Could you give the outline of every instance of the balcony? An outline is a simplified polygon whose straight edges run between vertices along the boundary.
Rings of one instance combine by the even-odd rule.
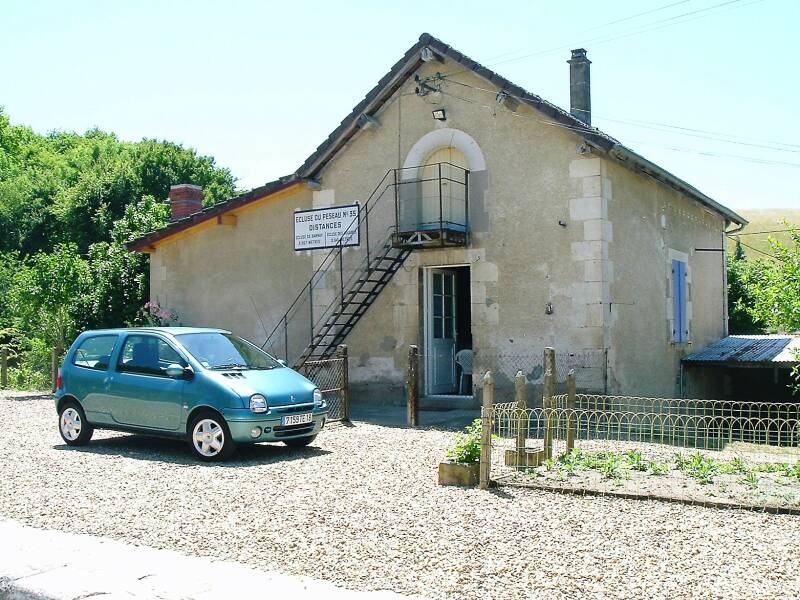
[[[397,248],[418,249],[441,247],[466,246],[468,242],[469,222],[468,217],[469,171],[451,163],[442,162],[416,167],[396,170],[394,183],[396,226],[392,238],[392,245]]]

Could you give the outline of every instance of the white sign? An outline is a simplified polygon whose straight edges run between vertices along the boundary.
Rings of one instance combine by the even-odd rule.
[[[345,246],[356,246],[360,245],[359,226],[359,204],[355,204],[319,209],[296,211],[294,215],[294,251],[315,249],[330,248],[340,245]]]

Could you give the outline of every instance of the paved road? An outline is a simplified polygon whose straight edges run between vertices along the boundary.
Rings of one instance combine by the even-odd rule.
[[[55,600],[97,597],[103,600],[150,600],[157,598],[164,600],[217,600],[236,597],[266,597],[325,600],[397,600],[410,598],[386,591],[370,592],[357,592],[338,587],[330,583],[305,577],[290,576],[268,571],[259,571],[237,563],[186,556],[176,552],[137,546],[109,539],[28,527],[10,520],[0,520],[0,600]]]

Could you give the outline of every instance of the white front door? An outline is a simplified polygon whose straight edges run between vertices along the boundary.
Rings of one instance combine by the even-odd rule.
[[[456,302],[455,271],[442,269],[427,269],[426,318],[426,381],[427,393],[432,395],[456,393],[455,349],[456,345]]]

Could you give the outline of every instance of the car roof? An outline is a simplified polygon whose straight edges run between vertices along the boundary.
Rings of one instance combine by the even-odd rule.
[[[108,334],[131,333],[160,333],[174,336],[183,334],[206,333],[222,333],[227,334],[232,333],[228,330],[213,328],[191,327],[132,327],[130,328],[118,328],[94,330],[85,331],[84,334]]]

